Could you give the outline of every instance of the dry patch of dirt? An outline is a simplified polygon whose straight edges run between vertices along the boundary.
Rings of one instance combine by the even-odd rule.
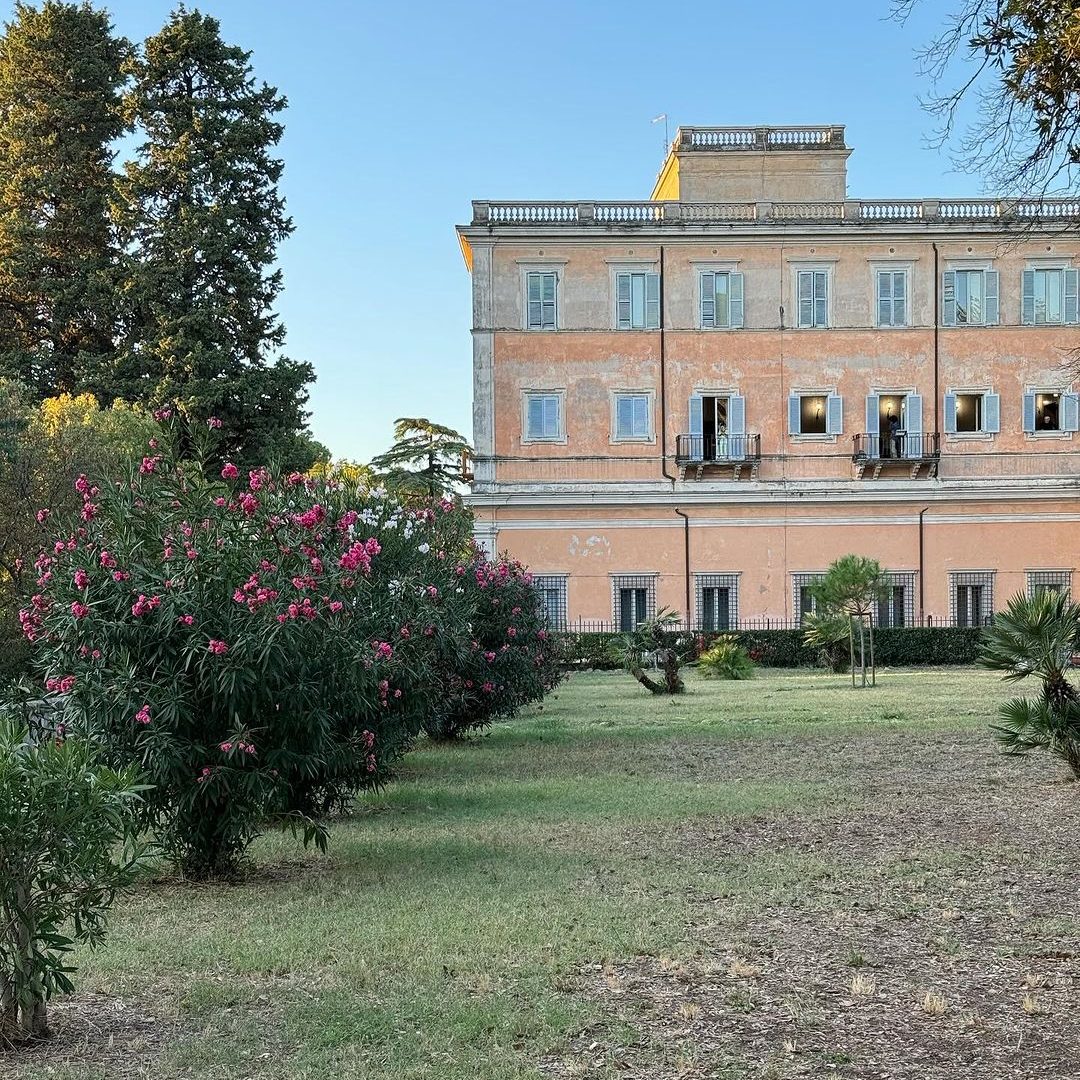
[[[936,734],[898,733],[843,740],[749,740],[698,755],[692,766],[673,753],[672,772],[691,770],[703,779],[820,781],[835,786],[843,808],[804,815],[686,823],[669,837],[679,858],[744,880],[726,895],[694,897],[697,916],[688,930],[689,955],[681,960],[646,955],[622,964],[591,965],[580,973],[579,991],[601,1002],[608,1021],[544,1064],[547,1074],[560,1077],[619,1076],[632,1080],[839,1077],[856,1080],[1052,1080],[1080,1077],[1080,878],[1075,837],[1080,834],[1080,788],[1046,758],[1027,763],[1001,757],[983,732]],[[634,1043],[625,1041],[626,1025],[639,1034]]]

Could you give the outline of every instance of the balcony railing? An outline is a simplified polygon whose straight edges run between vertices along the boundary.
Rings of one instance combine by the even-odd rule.
[[[680,465],[689,464],[725,464],[743,462],[758,462],[761,456],[759,434],[727,435],[711,435],[681,434],[677,436],[676,453],[676,463]]]
[[[761,201],[757,202],[601,201],[516,201],[474,200],[472,225],[571,227],[600,227],[608,229],[618,226],[680,227],[684,225],[739,224],[749,225],[806,224],[836,225],[921,224],[988,224],[1028,226],[1034,221],[1065,222],[1080,220],[1080,198],[1013,199],[949,199],[929,198],[910,200],[865,200],[785,202]]]
[[[857,462],[897,460],[910,463],[915,462],[937,461],[940,457],[940,438],[938,433],[912,434],[901,431],[892,436],[875,433],[862,433],[854,435],[853,460]]]

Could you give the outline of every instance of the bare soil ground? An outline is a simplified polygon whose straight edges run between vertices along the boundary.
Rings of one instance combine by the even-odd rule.
[[[601,1002],[609,1022],[581,1035],[570,1050],[547,1061],[546,1072],[561,1077],[613,1075],[629,1078],[793,1078],[829,1076],[863,1080],[1062,1080],[1080,1076],[1080,788],[1046,758],[1026,763],[1000,756],[983,731],[922,736],[904,732],[833,739],[752,740],[707,751],[694,745],[692,763],[672,754],[673,770],[693,769],[707,779],[823,779],[846,791],[843,810],[802,816],[766,816],[678,828],[670,836],[689,862],[753,876],[761,885],[733,896],[696,895],[697,918],[686,930],[699,947],[689,960],[644,955],[626,963],[593,964],[581,972],[579,991]],[[623,1020],[640,1034],[635,1043],[619,1042]]]

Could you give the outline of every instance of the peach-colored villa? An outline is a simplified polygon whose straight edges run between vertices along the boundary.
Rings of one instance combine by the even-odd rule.
[[[675,609],[703,629],[796,624],[813,604],[807,587],[836,557],[851,552],[877,558],[892,574],[892,593],[877,615],[883,625],[981,624],[1017,591],[1073,587],[1080,548],[1078,397],[1068,351],[1079,345],[1080,200],[848,199],[843,126],[679,128],[649,201],[474,202],[472,222],[457,229],[473,285],[474,479],[467,501],[476,514],[479,541],[528,562],[544,590],[553,624],[627,627],[661,607]]]

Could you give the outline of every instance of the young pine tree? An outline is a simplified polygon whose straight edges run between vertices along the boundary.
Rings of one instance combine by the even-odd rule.
[[[214,415],[223,421],[222,454],[247,465],[275,459],[290,467],[307,467],[310,447],[305,437],[307,386],[314,377],[311,365],[271,356],[283,344],[284,328],[273,308],[283,280],[275,267],[277,245],[293,231],[277,186],[284,166],[272,153],[284,130],[277,118],[287,104],[276,89],[253,78],[249,52],[222,42],[217,20],[179,7],[162,31],[146,40],[142,56],[127,65],[134,82],[125,99],[126,116],[146,136],[120,182],[122,235],[127,249],[132,324],[118,373],[118,391],[127,398],[177,404],[197,417]]]
[[[108,14],[89,5],[48,0],[38,8],[16,2],[13,18],[0,37],[0,374],[19,379],[42,397],[81,388],[97,389],[97,377],[113,350],[116,315],[114,300],[116,251],[109,213],[115,185],[112,144],[124,131],[120,95],[130,43],[113,35]]]

